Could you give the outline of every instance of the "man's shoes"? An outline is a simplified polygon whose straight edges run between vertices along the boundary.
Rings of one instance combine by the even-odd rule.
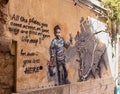
[[[68,80],[66,80],[65,84],[70,84],[70,81]]]
[[[54,86],[59,86],[56,84],[54,84]]]

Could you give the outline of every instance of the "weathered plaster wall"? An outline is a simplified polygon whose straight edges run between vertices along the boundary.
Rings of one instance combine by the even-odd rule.
[[[51,88],[43,89],[44,90],[37,89],[29,91],[27,91],[19,93],[12,93],[15,94],[115,94],[114,91],[114,87],[113,78],[108,78],[110,77],[104,79],[100,79],[89,81],[79,83],[75,83],[68,85],[55,87]]]
[[[17,50],[16,59],[17,57],[16,64],[16,90],[17,92],[29,90],[37,88],[45,88],[50,87],[55,84],[53,83],[55,82],[49,82],[48,84],[47,67],[47,63],[49,59],[49,47],[51,42],[54,37],[53,31],[53,27],[58,24],[61,26],[62,31],[62,35],[65,40],[69,40],[69,32],[70,34],[71,32],[74,37],[76,35],[77,31],[80,31],[80,19],[81,17],[85,17],[85,18],[89,16],[96,18],[96,14],[94,13],[90,10],[84,7],[74,6],[74,3],[70,0],[54,0],[50,1],[46,0],[10,0],[9,4],[8,5],[8,18],[7,27],[6,32],[7,30],[7,35],[11,36],[11,38],[15,41],[17,41]],[[78,79],[78,69],[79,65],[78,62],[74,61],[72,62],[67,64],[68,69],[68,73],[69,79],[72,83],[77,81]]]

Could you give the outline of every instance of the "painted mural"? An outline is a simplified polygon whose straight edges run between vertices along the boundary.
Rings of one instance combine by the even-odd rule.
[[[95,18],[96,14],[90,10],[85,7],[80,7],[76,5],[74,1],[64,0],[54,0],[50,1],[46,0],[21,0],[11,0],[7,6],[4,5],[8,2],[8,0],[0,0],[5,4],[0,4],[1,9],[0,10],[1,13],[0,18],[0,26],[1,24],[0,31],[0,36],[4,34],[4,31],[10,37],[0,38],[0,49],[11,52],[15,57],[14,61],[15,63],[15,92],[19,92],[36,89],[37,88],[43,89],[61,85],[66,85],[78,82],[86,81],[104,77],[103,75],[109,75],[109,62],[107,58],[107,49],[106,45],[99,40],[96,36],[99,32],[94,32],[91,24],[87,16]],[[6,58],[7,58],[5,62],[8,62],[9,55],[5,54]],[[8,12],[6,11],[6,7],[10,11]],[[3,11],[4,9],[5,7],[5,11]]]
[[[13,14],[11,18],[11,20],[9,24],[10,24],[9,28],[8,28],[11,33],[16,36],[19,36],[20,34],[20,40],[23,44],[24,45],[28,46],[29,48],[29,45],[32,49],[33,48],[32,46],[36,47],[41,44],[44,40],[50,38],[48,27],[48,24],[44,23],[41,22],[37,20],[33,17],[31,18],[27,18],[21,15],[19,15]],[[22,47],[21,46],[20,53],[21,59],[23,59],[22,64],[23,62],[22,66],[24,69],[24,74],[28,75],[31,74],[37,73],[41,71],[43,68],[43,67],[40,63],[40,59],[38,55],[39,55],[37,51],[32,50],[30,51],[26,51],[26,49]],[[33,66],[30,65],[32,64]]]
[[[107,52],[106,52],[107,50],[106,45],[99,40],[95,37],[95,34],[97,34],[100,32],[92,33],[92,32],[90,28],[90,24],[88,19],[86,19],[82,18],[80,22],[81,30],[81,35],[75,45],[76,45],[78,54],[79,54],[79,59],[76,61],[78,61],[80,65],[79,74],[79,81],[85,81],[89,79],[90,78],[94,78],[94,79],[98,76],[100,79],[101,77],[101,72],[102,66],[103,68],[104,66],[107,71],[107,65],[109,61],[108,60]],[[103,66],[102,65],[103,63]]]
[[[48,83],[52,81],[54,81],[54,86],[69,84],[71,83],[69,76],[68,68],[67,67],[68,63],[73,62],[71,63],[75,62],[71,68],[77,65],[77,62],[79,66],[76,72],[78,73],[78,77],[77,82],[86,81],[90,79],[94,79],[98,77],[101,78],[102,76],[101,77],[102,72],[101,71],[104,66],[107,71],[108,61],[107,57],[106,59],[107,54],[106,49],[107,49],[104,43],[100,42],[94,35],[98,33],[93,33],[91,27],[89,20],[87,18],[81,17],[80,22],[80,30],[78,30],[74,37],[70,32],[67,36],[70,38],[66,41],[61,34],[62,28],[61,30],[61,26],[56,24],[53,28],[53,33],[54,37],[49,45],[49,51],[48,49],[49,56],[48,61],[46,61],[47,72],[46,73],[48,74],[45,74],[48,80],[47,84]],[[8,29],[15,36],[21,35],[19,36],[20,40],[22,44],[22,45],[26,45],[26,47],[38,48],[47,38],[47,41],[50,37],[48,26],[48,24],[39,21],[34,18],[27,18],[23,16],[19,15],[13,14],[9,23],[10,25]],[[20,49],[19,53],[22,61],[22,66],[24,74],[27,75],[41,73],[45,68],[41,62],[40,53],[34,50],[29,51],[21,46]]]
[[[55,75],[55,85],[59,85],[68,84],[70,83],[68,79],[68,73],[66,67],[66,62],[65,49],[69,49],[67,48],[71,45],[69,44],[72,44],[72,39],[71,35],[69,41],[65,42],[63,38],[61,36],[61,29],[59,25],[56,25],[54,28],[54,33],[55,37],[52,41],[50,47],[50,58],[49,67],[48,65],[50,75],[56,74]],[[54,66],[51,65],[52,62],[55,62]],[[55,69],[56,67],[56,71]]]
[[[104,66],[105,70],[107,70],[108,62],[107,49],[105,44],[100,41],[100,40],[94,36],[100,32],[93,33],[92,30],[94,29],[92,29],[89,21],[88,18],[81,17],[80,22],[80,26],[81,32],[78,31],[76,34],[76,35],[74,38],[70,33],[69,37],[70,35],[69,41],[65,42],[62,36],[61,35],[61,29],[59,25],[56,25],[54,28],[54,33],[55,37],[52,41],[50,45],[50,50],[49,48],[50,54],[50,61],[48,62],[48,66],[49,76],[54,78],[55,84],[56,85],[70,84],[70,82],[68,76],[69,75],[67,71],[66,64],[66,63],[71,61],[72,62],[76,61],[79,63],[78,74],[78,82],[90,80],[88,79],[94,79],[99,77],[99,78],[103,77],[101,76],[102,72],[101,71],[103,68]],[[73,39],[75,41],[74,46],[70,47],[73,43]],[[65,56],[65,52],[66,50],[66,55]],[[67,50],[64,49],[68,49],[68,52]],[[76,55],[77,57],[77,58],[75,57]]]

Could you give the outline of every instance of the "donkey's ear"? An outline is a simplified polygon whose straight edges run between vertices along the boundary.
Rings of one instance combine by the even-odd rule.
[[[80,21],[80,25],[84,20],[84,17],[81,17]]]

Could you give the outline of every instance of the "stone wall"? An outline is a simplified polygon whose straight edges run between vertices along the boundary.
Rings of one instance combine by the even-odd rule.
[[[14,58],[15,56],[11,54],[10,50],[11,40],[10,35],[9,37],[8,32],[6,26],[8,20],[7,19],[8,15],[7,6],[8,0],[0,0],[0,94],[9,94],[14,91],[14,84],[13,86],[14,80],[14,68],[15,58]]]
[[[83,89],[75,89],[80,87],[84,87],[90,91],[89,87],[93,82],[94,87],[98,85],[97,81],[101,81],[100,79],[95,81],[86,82],[80,83],[75,83],[77,82],[79,78],[78,74],[79,64],[76,60],[76,58],[70,62],[67,62],[68,73],[68,77],[71,83],[71,85],[64,86],[59,88],[59,87],[54,88],[54,81],[49,81],[48,78],[48,73],[47,64],[50,57],[49,54],[49,48],[50,44],[54,37],[53,29],[56,24],[60,25],[62,33],[62,37],[66,40],[65,41],[69,40],[69,34],[73,34],[72,35],[74,38],[79,30],[80,32],[80,21],[81,17],[84,17],[85,19],[89,17],[97,18],[96,13],[84,6],[75,6],[73,0],[54,0],[50,1],[46,0],[10,0],[4,11],[8,10],[7,18],[7,22],[0,24],[0,33],[5,36],[0,36],[0,50],[0,73],[1,71],[0,78],[0,94],[8,94],[12,91],[17,92],[21,92],[28,91],[39,88],[41,89],[44,88],[44,89],[49,87],[53,89],[47,89],[47,91],[39,91],[42,92],[54,92],[60,91],[59,94],[63,93],[64,94],[64,90],[66,90],[67,94],[75,94],[72,92],[76,92]],[[109,70],[107,70],[107,75],[105,71],[105,73],[103,81],[106,77],[111,76],[111,75]],[[13,41],[17,41],[17,46],[16,44],[14,45]],[[106,86],[106,88],[112,88],[107,86]],[[102,85],[100,84],[99,88]],[[112,90],[113,93],[113,87],[111,90]],[[5,14],[5,18],[6,20],[6,16]],[[110,79],[110,83],[111,85],[111,81]],[[93,91],[95,90],[93,87]]]
[[[14,78],[14,62],[15,64],[14,60],[14,56],[11,55],[10,52],[2,53],[0,51],[0,94],[9,94],[14,91],[14,82],[15,84],[14,80],[15,76]]]
[[[62,36],[67,42],[69,39],[69,34],[71,33],[74,38],[79,30],[80,32],[80,21],[81,17],[87,18],[89,16],[95,18],[96,18],[96,14],[92,11],[90,11],[87,7],[83,6],[79,7],[80,6],[75,6],[73,1],[71,0],[54,0],[50,1],[46,0],[36,0],[38,1],[30,0],[26,0],[28,1],[22,0],[11,0],[9,3],[8,7],[9,11],[8,19],[8,25],[7,23],[8,30],[12,35],[12,39],[13,39],[18,42],[17,49],[17,73],[16,84],[17,92],[29,90],[43,87],[45,88],[49,86],[53,86],[54,85],[54,81],[49,81],[48,74],[47,64],[50,57],[49,54],[49,49],[52,39],[53,41],[54,36],[53,29],[55,25],[60,25],[62,34]],[[79,78],[78,74],[79,64],[76,60],[76,58],[71,62],[67,62],[68,74],[68,79],[69,79],[71,83],[77,82]]]

